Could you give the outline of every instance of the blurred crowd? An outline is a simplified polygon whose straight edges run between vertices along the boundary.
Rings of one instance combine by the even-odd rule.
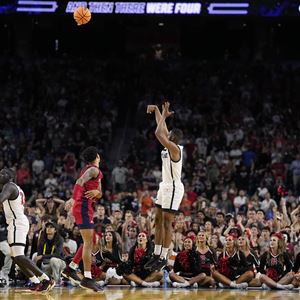
[[[0,130],[0,168],[6,166],[16,169],[16,182],[24,191],[27,199],[26,210],[31,226],[28,236],[27,255],[41,264],[48,265],[52,256],[62,260],[54,279],[61,285],[60,273],[66,266],[65,261],[73,256],[82,242],[78,229],[70,212],[65,209],[65,201],[71,198],[73,186],[83,162],[80,158],[80,152],[85,146],[94,145],[100,149],[102,157],[101,167],[105,179],[102,199],[95,203],[95,230],[99,236],[100,251],[117,251],[120,259],[112,263],[95,255],[94,263],[99,267],[98,277],[105,282],[105,272],[135,257],[131,250],[139,244],[138,236],[144,233],[149,244],[153,238],[155,213],[154,203],[161,176],[160,145],[154,135],[156,124],[152,116],[146,115],[146,104],[161,104],[164,99],[168,98],[175,113],[168,126],[181,128],[184,133],[183,145],[184,149],[183,178],[185,193],[173,225],[174,229],[169,266],[170,270],[176,267],[176,254],[196,248],[201,244],[201,233],[205,232],[205,242],[218,258],[226,249],[231,236],[239,251],[246,251],[243,245],[238,246],[237,240],[242,237],[247,240],[248,250],[258,259],[270,250],[271,237],[278,233],[277,242],[284,243],[284,253],[288,253],[291,264],[282,275],[298,271],[292,267],[300,250],[300,183],[299,114],[297,105],[300,86],[300,68],[296,64],[263,62],[259,60],[250,62],[223,62],[189,61],[177,56],[148,61],[144,56],[135,62],[91,60],[87,58],[77,59],[69,57],[45,58],[27,62],[16,59],[0,58],[0,76],[2,116],[2,126]],[[106,159],[110,152],[113,138],[125,108],[130,108],[134,117],[128,125],[135,129],[132,138],[127,139],[128,151],[118,158],[116,165],[108,165]],[[5,241],[5,221],[3,216],[0,220],[0,244]],[[2,276],[7,278],[9,262],[2,258]],[[45,246],[49,239],[48,234],[55,236],[55,250]],[[213,279],[205,284],[214,285],[214,270],[210,270]],[[171,281],[185,284],[177,278],[171,277]],[[258,262],[254,270],[263,272]],[[192,242],[191,249],[186,243],[188,237]],[[125,266],[119,273],[127,273]],[[127,104],[118,104],[127,99]]]

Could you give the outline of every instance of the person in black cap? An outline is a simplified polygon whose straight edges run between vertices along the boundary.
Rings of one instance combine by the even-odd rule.
[[[45,225],[45,231],[42,232],[40,239],[38,243],[38,250],[36,259],[37,265],[41,267],[47,274],[52,275],[56,283],[60,284],[60,275],[62,271],[66,266],[66,265],[63,259],[64,258],[63,251],[63,244],[64,240],[63,239],[57,230],[57,226],[55,223],[48,221]]]

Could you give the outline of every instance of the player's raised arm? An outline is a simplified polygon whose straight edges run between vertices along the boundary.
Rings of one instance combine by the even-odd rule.
[[[175,112],[169,111],[170,103],[166,102],[167,103],[163,104],[162,115],[160,122],[158,124],[155,134],[160,143],[166,148],[170,151],[170,154],[173,161],[178,161],[180,158],[180,150],[177,144],[176,144],[169,138],[169,134],[167,134],[164,128],[167,128],[165,120]]]
[[[157,125],[158,125],[162,117],[162,116],[159,109],[157,105],[148,105],[147,108],[147,113],[150,114],[154,112],[155,113],[155,117]],[[165,129],[167,136],[169,132],[166,126],[166,125],[165,123],[164,129],[164,131]]]
[[[99,173],[99,169],[95,168],[97,167],[92,167],[88,169],[87,169],[85,173],[79,178],[77,180],[75,184],[73,192],[73,197],[72,197],[76,202],[76,200],[80,200],[82,198],[84,190],[84,184],[90,180],[97,177]]]
[[[12,200],[17,198],[18,196],[18,190],[14,185],[9,182],[10,183],[8,183],[4,185],[2,190],[0,194],[0,204],[7,200]]]

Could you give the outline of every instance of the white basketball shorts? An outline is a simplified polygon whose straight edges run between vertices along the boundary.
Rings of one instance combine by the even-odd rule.
[[[28,234],[29,228],[29,221],[26,219],[22,219],[20,220],[16,219],[10,221],[7,229],[8,231],[7,240],[10,246],[10,247],[15,246],[24,246],[25,248],[26,243],[26,239]]]
[[[156,206],[160,207],[165,210],[178,211],[181,202],[184,194],[184,185],[181,183],[183,182],[165,183],[161,182],[159,185],[159,189],[157,195]]]

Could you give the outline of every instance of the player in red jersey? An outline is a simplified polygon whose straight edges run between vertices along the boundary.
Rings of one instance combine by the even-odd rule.
[[[95,147],[87,147],[82,153],[82,157],[87,164],[81,171],[73,190],[73,203],[72,212],[74,216],[76,224],[78,225],[83,241],[82,257],[84,268],[84,277],[79,284],[83,288],[93,290],[97,292],[101,290],[101,289],[92,278],[91,271],[92,256],[94,231],[93,214],[93,210],[92,205],[94,200],[100,199],[102,195],[101,186],[101,180],[103,177],[102,173],[99,168],[100,160],[100,155]]]

